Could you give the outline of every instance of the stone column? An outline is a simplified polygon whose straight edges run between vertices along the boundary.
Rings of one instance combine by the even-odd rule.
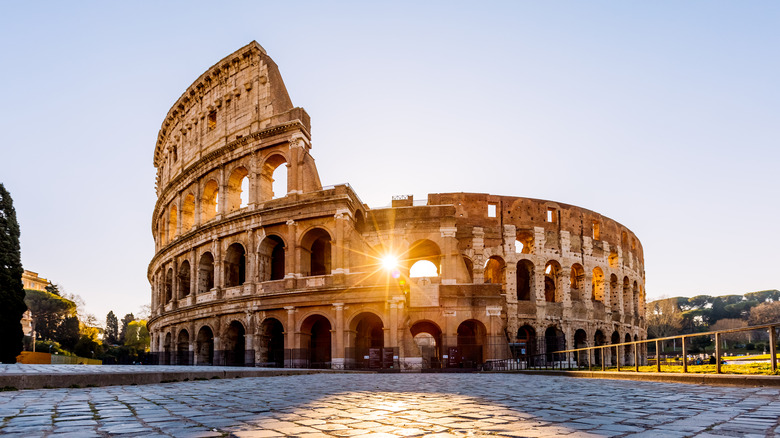
[[[287,228],[287,247],[285,253],[285,272],[286,270],[285,278],[294,278],[300,275],[300,249],[297,243],[297,223],[291,219],[286,222]]]
[[[177,194],[175,201],[177,208],[177,215],[176,234],[177,236],[181,235],[182,229],[182,199],[181,194]]]
[[[287,323],[285,327],[285,345],[287,346],[285,354],[285,367],[290,368],[296,367],[298,364],[296,360],[297,359],[296,355],[300,350],[295,343],[295,306],[287,306],[283,308],[287,311]]]
[[[443,220],[440,229],[440,236],[443,244],[442,247],[443,257],[441,265],[441,284],[447,285],[457,283],[457,267],[459,262],[460,254],[457,247],[457,239],[455,238],[457,230],[453,221],[446,221],[451,223],[447,223]]]
[[[331,274],[343,274],[348,272],[348,269],[345,269],[345,261],[347,258],[344,252],[348,250],[345,240],[346,236],[346,229],[350,216],[350,212],[345,209],[341,209],[334,215],[335,223],[335,235],[331,243]]]
[[[343,311],[344,309],[344,303],[332,303],[335,310],[335,327],[334,334],[335,338],[333,344],[334,345],[332,359],[332,369],[344,369],[346,355],[344,337],[345,336]]]
[[[190,262],[191,260],[190,269],[190,295],[191,303],[195,305],[195,296],[197,293],[198,277],[197,279],[198,269],[198,261],[196,258],[196,252],[194,248],[190,252]]]

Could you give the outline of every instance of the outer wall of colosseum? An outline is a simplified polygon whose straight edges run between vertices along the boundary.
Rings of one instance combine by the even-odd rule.
[[[253,42],[212,66],[186,90],[166,115],[154,151],[158,198],[151,223],[157,249],[147,271],[152,290],[152,349],[160,363],[349,368],[473,368],[489,361],[511,358],[524,363],[550,360],[549,351],[646,339],[644,316],[645,296],[642,246],[634,234],[617,222],[586,209],[545,200],[471,193],[430,194],[424,204],[400,195],[388,208],[368,208],[349,185],[322,187],[312,155],[309,115],[292,104],[278,69],[262,47]],[[634,359],[629,347],[607,353],[605,363],[633,364]],[[388,254],[399,258],[395,267],[382,264]]]

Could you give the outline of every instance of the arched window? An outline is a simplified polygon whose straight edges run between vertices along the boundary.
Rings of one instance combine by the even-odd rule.
[[[623,310],[625,315],[630,315],[633,313],[632,304],[632,293],[631,289],[630,282],[627,276],[623,280],[623,300],[624,308]]]
[[[471,283],[473,282],[473,263],[471,259],[465,256],[461,256],[464,262],[468,276],[468,282]]]
[[[515,247],[515,253],[531,254],[533,252],[534,242],[534,233],[531,231],[519,231],[516,236]]]
[[[248,171],[245,167],[241,166],[232,171],[228,180],[228,212],[233,212],[247,206],[248,202]]]
[[[165,303],[172,301],[173,297],[173,269],[169,268],[166,273],[165,280]]]
[[[549,261],[545,267],[545,301],[550,302],[562,302],[562,298],[559,281],[560,275],[560,265],[555,261]]]
[[[584,285],[585,275],[583,267],[579,264],[575,264],[572,265],[570,273],[570,287],[571,299],[576,301],[580,301],[584,300],[584,291],[583,289]]]
[[[186,260],[182,262],[179,268],[178,276],[179,286],[178,285],[179,295],[182,297],[190,295],[191,286],[191,282],[190,265],[189,261]]]
[[[218,183],[214,180],[209,180],[205,185],[203,190],[201,204],[202,208],[201,213],[201,221],[204,222],[214,219],[216,216],[218,207],[219,187]]]
[[[206,252],[201,257],[198,267],[198,292],[199,294],[207,292],[214,288],[214,259],[210,252]]]
[[[181,213],[182,217],[182,232],[190,231],[194,225],[195,198],[192,193],[188,193],[185,197],[182,205],[182,209]]]
[[[301,252],[302,256],[301,265],[304,276],[330,275],[331,271],[331,238],[328,232],[320,228],[316,228],[307,232],[301,242],[302,251]]]
[[[531,291],[533,290],[534,268],[533,263],[529,260],[525,259],[517,262],[516,275],[517,300],[522,301],[531,300]]]
[[[267,158],[262,167],[260,178],[260,196],[262,201],[265,201],[286,196],[288,192],[287,181],[287,169],[285,157],[280,154],[274,154]]]
[[[613,314],[620,311],[620,294],[619,290],[618,279],[615,274],[611,274],[610,279],[610,303]]]
[[[505,263],[501,257],[495,256],[491,256],[485,264],[484,275],[484,283],[491,284],[505,284]]]
[[[230,245],[226,251],[225,262],[225,287],[230,287],[243,285],[245,281],[246,257],[246,252],[244,248],[241,244],[236,242]]]
[[[437,266],[430,261],[426,260],[420,260],[413,264],[410,269],[410,278],[433,277],[438,277],[438,270]]]
[[[168,234],[171,241],[176,236],[177,224],[177,209],[176,205],[171,205],[169,213]]]
[[[603,303],[604,299],[604,274],[600,267],[595,267],[592,272],[592,290],[591,299],[594,301]]]
[[[425,239],[414,242],[410,247],[405,262],[410,271],[410,277],[437,277],[440,273],[441,251],[437,244],[430,240]]]
[[[259,277],[260,281],[270,281],[283,279],[285,275],[285,246],[283,241],[279,236],[271,235],[264,239],[260,246],[259,257]]]

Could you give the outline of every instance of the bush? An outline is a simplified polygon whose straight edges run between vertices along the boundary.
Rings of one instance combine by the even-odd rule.
[[[756,345],[752,343],[747,343],[745,347],[747,351],[748,350],[754,350],[756,349]]]

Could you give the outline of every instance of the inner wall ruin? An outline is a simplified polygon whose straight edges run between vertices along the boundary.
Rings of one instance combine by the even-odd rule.
[[[311,151],[310,118],[304,109],[293,106],[277,66],[260,45],[253,41],[208,69],[180,97],[164,119],[154,151],[157,199],[152,219],[155,253],[147,271],[152,290],[151,347],[158,363],[325,368],[383,368],[400,369],[475,368],[498,361],[537,365],[557,360],[552,351],[646,339],[644,263],[641,243],[630,230],[613,220],[586,209],[553,201],[473,193],[429,193],[427,200],[415,200],[410,196],[395,196],[390,207],[368,208],[349,184],[322,187]],[[606,350],[605,365],[633,365],[634,355],[630,347]]]

